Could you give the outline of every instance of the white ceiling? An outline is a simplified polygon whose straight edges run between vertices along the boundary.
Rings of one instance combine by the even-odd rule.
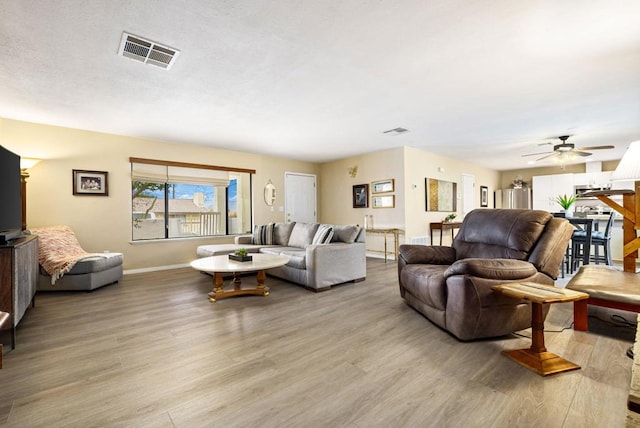
[[[0,117],[176,142],[198,144],[311,161],[327,161],[404,145],[502,170],[530,167],[524,154],[549,151],[551,146],[538,146],[557,136],[571,133],[576,146],[615,145],[616,150],[593,151],[592,160],[618,160],[630,142],[640,139],[640,0],[341,0],[193,0],[187,1],[165,0],[3,0],[0,17]],[[123,30],[182,51],[169,71],[116,55]],[[395,137],[382,132],[399,126],[411,131]]]

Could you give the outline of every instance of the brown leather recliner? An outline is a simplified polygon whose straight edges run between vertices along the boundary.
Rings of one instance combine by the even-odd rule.
[[[503,335],[531,327],[531,307],[527,302],[515,299],[493,292],[490,287],[500,283],[529,281],[552,285],[557,277],[573,228],[567,220],[556,217],[545,211],[517,209],[477,209],[467,214],[451,247],[443,246],[403,245],[399,248],[398,269],[400,293],[407,303],[434,323],[462,340],[469,340]]]

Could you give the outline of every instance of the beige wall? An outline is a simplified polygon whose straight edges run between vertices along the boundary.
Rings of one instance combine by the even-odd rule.
[[[136,157],[254,169],[254,222],[284,221],[284,213],[277,208],[284,205],[284,172],[289,171],[312,174],[319,174],[319,164],[191,145],[179,145],[158,141],[29,123],[0,118],[0,145],[22,156],[43,159],[30,172],[27,194],[27,223],[30,228],[49,225],[66,224],[73,228],[85,249],[90,252],[115,251],[125,253],[125,269],[130,270],[185,264],[195,258],[196,246],[204,244],[230,242],[230,238],[205,238],[131,244],[131,190],[129,157]],[[72,196],[72,169],[108,171],[109,197]],[[278,190],[273,212],[263,201],[263,187],[270,178]]]
[[[479,185],[489,187],[489,206],[492,207],[493,191],[500,186],[500,173],[477,165],[435,155],[419,149],[404,147],[376,152],[321,164],[305,162],[193,145],[175,144],[152,140],[29,123],[0,118],[0,144],[22,156],[43,159],[30,172],[27,202],[27,225],[31,228],[65,223],[72,227],[88,252],[115,251],[125,253],[125,270],[131,271],[183,265],[194,259],[197,245],[230,242],[230,237],[189,239],[131,243],[130,157],[137,157],[254,169],[254,220],[255,224],[284,221],[284,175],[286,171],[317,175],[318,191],[318,222],[338,224],[364,224],[364,215],[373,216],[373,227],[397,227],[405,230],[407,243],[413,237],[429,235],[429,222],[441,221],[448,213],[425,211],[425,177],[457,182],[461,189],[461,173],[474,175],[476,184],[474,194],[475,206],[479,207]],[[352,208],[352,185],[394,178],[395,209]],[[72,169],[109,171],[109,197],[72,196]],[[277,196],[273,209],[263,202],[263,188],[269,179],[277,188]],[[381,247],[384,243],[381,236],[367,236],[368,246]],[[348,168],[358,166],[356,178],[349,177]]]
[[[434,178],[440,180],[450,181],[458,183],[457,220],[461,220],[461,214],[462,174],[472,175],[475,179],[474,207],[480,208],[480,186],[487,186],[489,193],[489,208],[493,208],[493,193],[499,183],[499,172],[472,163],[464,162],[440,156],[415,148],[405,147],[404,152],[405,187],[404,191],[406,195],[406,239],[409,243],[412,237],[429,236],[429,223],[442,221],[450,212],[427,212],[425,206],[425,178]]]
[[[402,241],[409,242],[412,237],[425,236],[429,235],[429,223],[441,221],[449,212],[425,212],[425,178],[435,178],[458,183],[458,192],[460,196],[461,174],[467,174],[475,176],[476,188],[474,198],[476,207],[480,207],[480,195],[479,186],[483,185],[489,187],[490,205],[492,208],[493,192],[499,183],[499,172],[477,165],[435,155],[426,151],[409,147],[403,147],[395,149],[381,151],[321,164],[321,177],[322,189],[320,193],[322,202],[321,217],[326,223],[345,224],[363,224],[365,215],[373,215],[375,228],[399,227],[406,231]],[[352,208],[352,186],[390,178],[395,180],[395,191],[396,207],[392,209]],[[379,250],[376,246],[381,238],[374,236],[367,236],[368,248]],[[358,166],[358,172],[355,178],[349,177],[348,168]],[[459,207],[457,215],[462,215]],[[441,167],[445,172],[438,172]]]
[[[323,201],[320,211],[320,217],[325,223],[340,224],[356,224],[363,225],[365,215],[372,215],[374,227],[404,227],[404,193],[403,150],[399,148],[361,155],[322,164],[320,171],[320,200]],[[371,188],[369,188],[369,208],[353,208],[352,197],[352,185],[367,184],[371,187],[372,181],[394,179],[394,190],[391,194],[395,195],[395,208],[372,208],[371,199]],[[349,176],[348,169],[357,166],[358,170],[355,179]]]

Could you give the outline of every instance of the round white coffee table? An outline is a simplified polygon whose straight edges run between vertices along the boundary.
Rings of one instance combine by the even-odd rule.
[[[239,295],[258,295],[269,296],[269,288],[264,284],[265,278],[265,270],[285,265],[289,260],[290,256],[255,253],[251,253],[252,261],[241,262],[228,259],[228,255],[213,256],[197,259],[191,262],[191,267],[199,271],[208,272],[213,274],[213,287],[212,292],[208,293],[210,302],[214,302],[218,299]],[[253,288],[242,288],[241,285],[240,273],[253,272],[257,272],[257,285]],[[233,273],[234,290],[225,290],[223,276],[226,273]]]

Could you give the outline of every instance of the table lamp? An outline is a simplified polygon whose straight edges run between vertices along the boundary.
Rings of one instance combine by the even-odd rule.
[[[640,140],[631,143],[624,155],[615,171],[612,174],[611,181],[636,181],[640,180]]]
[[[27,178],[29,178],[29,169],[36,165],[41,159],[29,158],[21,157],[20,160],[21,189],[22,211],[22,230],[26,230],[26,195],[27,187],[26,189]]]

